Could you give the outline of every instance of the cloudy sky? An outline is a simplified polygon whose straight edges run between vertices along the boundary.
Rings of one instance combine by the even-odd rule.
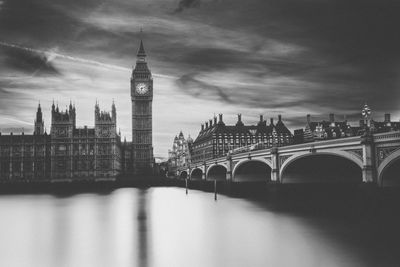
[[[304,126],[306,113],[310,113],[316,118],[327,118],[331,112],[354,121],[358,120],[361,107],[366,101],[373,110],[375,119],[381,119],[384,112],[391,112],[394,120],[400,119],[399,101],[400,73],[400,2],[396,0],[258,0],[7,0],[0,0],[0,127],[4,133],[14,128],[24,128],[26,132],[32,131],[35,111],[39,100],[43,107],[45,123],[49,130],[51,103],[53,99],[63,108],[71,100],[77,105],[77,126],[94,126],[94,105],[97,97],[102,109],[110,110],[113,97],[116,101],[119,128],[124,136],[131,140],[130,77],[140,39],[140,27],[145,31],[142,35],[155,85],[153,108],[154,146],[156,156],[166,156],[175,135],[181,130],[186,134],[197,136],[201,123],[211,118],[214,114],[223,113],[226,123],[235,123],[237,113],[241,113],[245,123],[254,124],[262,113],[266,119],[282,114],[287,125],[292,129]]]

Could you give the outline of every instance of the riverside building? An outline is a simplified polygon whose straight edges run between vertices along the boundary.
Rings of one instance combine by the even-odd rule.
[[[245,125],[242,121],[241,114],[238,114],[238,119],[236,125],[226,125],[223,121],[223,115],[219,113],[219,118],[215,117],[204,124],[201,125],[201,129],[197,137],[193,143],[193,150],[191,160],[194,163],[224,156],[229,152],[233,153],[241,151],[244,148],[251,148],[252,145],[257,146],[262,146],[262,148],[266,148],[274,146],[285,146],[293,143],[293,135],[285,125],[280,114],[276,123],[271,117],[269,125],[264,119],[262,115],[260,115],[260,119],[257,125]]]

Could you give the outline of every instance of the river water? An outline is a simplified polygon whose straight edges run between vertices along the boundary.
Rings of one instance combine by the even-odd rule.
[[[0,266],[58,267],[145,266],[197,267],[220,266],[308,266],[399,266],[400,262],[398,231],[394,230],[397,226],[375,218],[331,216],[317,216],[311,213],[276,211],[261,201],[233,198],[220,195],[215,202],[212,194],[191,189],[187,196],[184,189],[161,187],[148,189],[125,188],[99,193],[86,193],[57,195],[45,194],[0,195]]]

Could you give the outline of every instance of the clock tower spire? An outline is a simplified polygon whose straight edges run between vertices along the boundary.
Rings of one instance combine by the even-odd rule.
[[[153,80],[151,72],[146,61],[146,54],[142,40],[141,39],[137,55],[136,64],[132,72],[131,81],[132,120],[132,152],[133,167],[135,176],[143,176],[152,174],[154,160],[153,156],[152,135],[152,111],[153,89]]]
[[[144,48],[143,42],[141,39],[140,44],[140,46],[137,54],[138,60],[143,61],[145,61],[146,54]]]

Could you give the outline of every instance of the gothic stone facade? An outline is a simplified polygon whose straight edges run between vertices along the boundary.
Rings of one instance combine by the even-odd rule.
[[[76,128],[76,109],[71,103],[68,110],[61,111],[53,103],[52,110],[52,119],[50,136],[44,130],[40,104],[36,115],[34,135],[0,135],[0,180],[4,182],[27,181],[50,181],[54,182],[63,181],[82,181],[115,180],[120,173],[120,136],[116,131],[116,109],[113,103],[111,113],[101,112],[97,103],[95,107],[95,128]]]
[[[37,111],[33,135],[13,135],[12,133],[9,135],[0,135],[0,182],[12,182],[10,181],[23,182],[28,181],[37,182],[49,180],[50,176],[50,157],[51,137],[44,132],[44,127],[40,103]]]
[[[90,128],[86,127],[82,128],[76,128],[76,116],[75,107],[70,104],[69,110],[61,111],[53,105],[52,110],[51,143],[51,176],[53,181],[86,180],[115,180],[120,171],[120,137],[117,132],[116,127],[116,109],[113,103],[111,113],[100,111],[99,105],[96,102],[95,109],[95,128]]]

